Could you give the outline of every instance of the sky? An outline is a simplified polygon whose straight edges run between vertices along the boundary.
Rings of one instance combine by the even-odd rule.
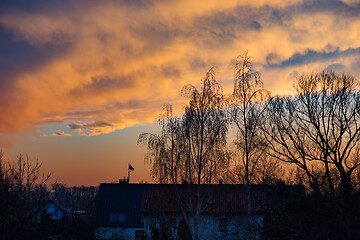
[[[136,169],[131,174],[131,182],[150,182],[150,165],[143,162],[147,146],[137,145],[137,138],[141,132],[159,132],[155,121],[163,111],[163,104],[173,104],[176,109],[181,109],[187,101],[181,94],[181,87],[186,84],[199,85],[202,78],[211,67],[215,67],[217,80],[222,86],[226,95],[232,92],[236,58],[246,50],[250,56],[255,70],[259,71],[265,87],[275,95],[292,94],[295,78],[301,74],[329,70],[360,77],[360,1],[356,0],[247,0],[235,1],[153,0],[94,1],[71,0],[17,1],[3,0],[0,4],[0,146],[7,159],[15,159],[20,154],[26,155],[32,160],[41,162],[43,171],[52,173],[51,180],[71,185],[97,185],[101,182],[113,182],[127,175],[128,162]]]

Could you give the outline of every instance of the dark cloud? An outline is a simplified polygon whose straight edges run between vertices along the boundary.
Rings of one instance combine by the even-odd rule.
[[[267,55],[266,58],[266,64],[268,64],[269,65],[278,63],[280,57],[279,56],[277,53],[271,53]]]
[[[23,11],[32,12],[41,9],[45,8],[49,8],[51,6],[55,7],[59,7],[64,6],[65,2],[68,2],[66,1],[58,1],[54,0],[44,1],[35,1],[37,0],[31,1],[23,0],[9,1],[5,0],[0,2],[0,13],[2,12],[15,11],[13,10],[19,11]]]
[[[86,89],[94,89],[99,90],[103,89],[116,88],[132,87],[134,83],[132,77],[93,77],[91,83],[86,85],[85,86]]]
[[[131,99],[126,102],[111,102],[104,104],[106,105],[88,107],[88,109],[86,110],[82,110],[70,111],[65,114],[66,117],[70,119],[71,118],[90,119],[94,117],[95,116],[99,116],[104,115],[109,112],[114,112],[120,110],[129,109],[140,108],[146,105],[147,104],[151,104],[151,101],[147,100],[146,100]],[[96,122],[84,124],[80,124],[74,123],[69,125],[71,129],[80,128],[85,127],[83,128],[92,127],[101,127],[108,126],[110,127],[114,125],[105,122],[97,121]]]
[[[305,64],[334,58],[343,56],[356,55],[360,55],[360,47],[358,48],[350,48],[341,52],[338,47],[336,50],[330,51],[316,51],[309,49],[308,49],[303,53],[299,53],[295,54],[288,59],[279,63],[273,64],[269,64],[265,67],[276,68],[280,68],[293,66]]]
[[[190,59],[189,64],[190,68],[194,70],[201,69],[206,68],[204,67],[209,67],[207,63],[202,59],[199,57],[195,57],[194,59]]]
[[[316,12],[325,12],[334,14],[339,16],[346,17],[358,17],[360,10],[360,2],[356,4],[346,4],[345,2],[337,0],[311,0],[309,1],[305,1],[305,3],[300,5],[297,5],[297,10],[309,13]]]
[[[328,66],[323,70],[326,71],[331,71],[340,72],[344,72],[345,68],[344,64],[340,64],[336,63],[337,64],[332,64]]]
[[[211,47],[220,43],[225,44],[230,44],[237,37],[236,35],[237,29],[247,28],[251,25],[252,21],[242,17],[238,15],[232,11],[226,12],[220,11],[213,14],[202,16],[197,18],[193,20],[194,29],[199,29],[193,33],[189,32],[189,35],[194,33],[197,37],[196,39],[203,45]]]
[[[130,88],[134,86],[135,82],[131,76],[126,77],[122,76],[123,77],[94,77],[91,79],[91,83],[85,84],[82,86],[77,88],[70,91],[69,94],[73,96],[78,96],[92,94],[101,94],[105,91],[114,90],[124,88]]]
[[[123,0],[122,2],[126,4],[127,5],[137,7],[148,7],[153,5],[153,1],[149,0]],[[117,0],[113,0],[114,3],[118,2]]]
[[[65,122],[63,120],[55,119],[51,118],[51,115],[49,114],[45,114],[43,115],[44,117],[49,116],[49,118],[45,118],[44,120],[36,122],[33,123],[37,124],[50,123],[61,123]]]
[[[261,30],[261,24],[259,22],[255,21],[254,21],[250,24],[251,28],[258,30]]]
[[[76,130],[78,135],[87,136],[93,136],[101,134],[113,132],[116,129],[114,125],[106,122],[94,121],[95,122],[85,123],[72,123],[67,126],[67,128],[74,130]]]
[[[270,11],[271,13],[270,12],[269,18],[270,22],[273,22],[274,24],[281,25],[283,24],[283,18],[284,12],[280,12],[279,10],[275,9],[274,9]]]
[[[360,74],[360,55],[356,58],[355,59],[351,64],[352,69],[354,69],[358,71]]]
[[[106,112],[108,111],[112,111],[128,109],[128,110],[133,109],[139,109],[149,107],[152,105],[159,105],[159,103],[155,101],[157,101],[158,100],[145,99],[147,100],[135,99],[131,99],[125,102],[111,102],[101,107],[102,110]]]
[[[66,116],[73,117],[71,116],[80,117],[87,117],[95,115],[100,113],[102,111],[98,110],[80,110],[78,111],[71,111],[67,113],[66,112]]]
[[[79,0],[75,1],[71,0],[60,0],[62,1],[54,0],[34,0],[30,1],[26,0],[18,0],[14,1],[10,0],[4,0],[0,2],[0,13],[3,12],[13,11],[34,12],[59,10],[64,11],[76,7],[86,6],[98,4],[98,0]],[[136,8],[143,7],[141,8],[146,8],[152,5],[154,1],[148,0],[124,0],[120,1],[114,0],[108,0],[105,4],[122,4],[120,5]]]
[[[181,76],[181,70],[179,69],[175,66],[171,64],[167,64],[161,67],[161,72],[165,77],[172,78],[172,79],[175,78],[180,78]]]
[[[204,44],[209,46],[222,44],[223,45],[229,44],[239,39],[246,37],[248,31],[260,31],[263,29],[273,25],[283,25],[284,20],[291,18],[293,13],[295,13],[297,6],[291,6],[281,9],[281,8],[265,5],[260,7],[242,6],[238,6],[232,9],[225,11],[212,12],[207,15],[201,16],[193,20],[194,29],[199,29],[201,30],[195,33],[202,39]]]
[[[10,88],[14,83],[13,78],[18,75],[32,70],[48,62],[52,59],[60,57],[68,51],[69,45],[64,43],[60,45],[54,46],[46,45],[48,46],[35,47],[26,42],[19,39],[12,32],[5,29],[0,26],[0,50],[1,54],[0,59],[0,89],[4,90]]]
[[[174,28],[169,27],[167,23],[159,19],[154,20],[154,21],[147,23],[140,27],[139,26],[131,28],[134,35],[138,38],[143,39],[142,43],[145,45],[141,49],[141,51],[154,51],[155,49],[162,48],[168,44],[174,39],[185,34],[181,29],[181,25],[180,21],[178,26]],[[136,49],[137,51],[140,49]]]
[[[92,122],[90,123],[79,124],[77,123],[72,123],[68,125],[68,128],[73,129],[80,129],[84,128],[87,129],[103,127],[112,127],[113,125],[109,123],[103,122]]]

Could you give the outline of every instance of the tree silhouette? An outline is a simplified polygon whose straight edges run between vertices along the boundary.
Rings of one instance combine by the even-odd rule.
[[[187,194],[180,193],[177,185],[175,187],[182,214],[190,229],[193,239],[199,239],[202,232],[200,228],[201,218],[200,216],[207,204],[207,200],[208,189],[201,186],[211,184],[214,180],[214,176],[218,175],[220,169],[228,166],[229,156],[224,149],[226,142],[226,136],[228,128],[228,121],[224,107],[224,98],[221,88],[215,80],[215,72],[212,67],[203,78],[200,90],[191,85],[185,85],[182,90],[183,94],[189,98],[189,104],[185,106],[185,113],[180,117],[174,117],[172,114],[172,106],[165,106],[165,114],[158,120],[162,129],[160,134],[142,133],[139,137],[139,143],[147,143],[149,152],[146,157],[148,163],[152,164],[152,172],[153,178],[163,182],[170,182],[177,184],[181,181],[191,184],[187,189]],[[196,184],[195,189],[192,184]]]
[[[51,174],[46,175],[42,175],[40,171],[42,165],[38,162],[32,162],[28,156],[19,155],[16,161],[10,162],[5,162],[4,154],[0,151],[0,239],[32,239],[41,233],[37,232],[38,224],[37,223],[41,208],[48,199],[48,192],[46,188],[46,184]]]
[[[352,76],[346,75],[339,75],[332,72],[323,72],[318,74],[303,75],[298,78],[295,85],[296,91],[295,95],[284,97],[276,97],[270,100],[267,106],[267,120],[262,129],[268,149],[268,154],[284,162],[294,165],[303,172],[306,177],[306,182],[312,193],[313,201],[307,202],[315,205],[316,211],[308,210],[309,215],[314,221],[326,223],[333,228],[325,227],[318,230],[318,234],[326,238],[327,234],[333,239],[345,238],[350,239],[354,233],[355,227],[358,222],[358,199],[355,190],[359,183],[358,173],[360,164],[359,154],[360,146],[360,96],[357,84]],[[294,218],[303,222],[298,217],[302,216],[300,212],[295,212]]]
[[[260,127],[263,123],[264,119],[263,114],[263,108],[262,104],[270,95],[270,93],[262,87],[262,82],[260,78],[260,73],[253,70],[247,51],[241,55],[238,58],[235,69],[235,75],[234,90],[230,100],[230,114],[232,122],[235,127],[237,136],[235,142],[236,147],[240,152],[240,167],[238,173],[239,180],[244,183],[249,184],[257,182],[255,178],[257,169],[257,165],[260,160],[264,161],[267,157],[263,150],[263,147],[259,148],[262,143],[259,133]]]

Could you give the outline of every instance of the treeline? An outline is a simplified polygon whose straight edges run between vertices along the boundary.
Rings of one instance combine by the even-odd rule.
[[[216,81],[214,69],[210,69],[202,80],[200,89],[190,85],[183,86],[182,92],[189,100],[181,114],[174,115],[172,105],[166,105],[164,114],[159,119],[161,130],[160,134],[144,133],[139,136],[139,143],[147,144],[148,152],[145,158],[146,162],[152,165],[151,173],[154,179],[161,183],[178,183],[185,182],[197,184],[211,184],[220,181],[224,183],[261,184],[273,184],[279,177],[291,184],[305,184],[308,194],[302,200],[274,207],[271,214],[265,220],[262,236],[266,239],[359,239],[360,235],[356,227],[360,222],[359,192],[360,174],[360,95],[358,82],[350,75],[325,72],[301,75],[295,81],[293,94],[286,96],[271,96],[270,92],[263,88],[259,73],[253,70],[248,54],[245,53],[239,57],[235,67],[234,89],[232,94],[224,94],[221,87]]]
[[[57,183],[49,184],[50,173],[46,175],[41,172],[41,164],[30,160],[29,157],[20,154],[15,161],[10,161],[4,157],[4,153],[0,152],[0,240],[19,239],[49,239],[49,237],[63,237],[60,239],[94,239],[94,225],[97,187],[67,187],[63,184]]]

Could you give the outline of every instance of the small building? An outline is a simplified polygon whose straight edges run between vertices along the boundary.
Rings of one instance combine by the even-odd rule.
[[[251,217],[251,224],[260,227],[264,216],[273,204],[279,197],[278,193],[290,190],[295,194],[304,194],[304,186],[295,186],[279,185],[275,186],[253,185],[249,187],[237,184],[228,185],[224,184],[203,185],[183,184],[178,185],[168,184],[131,184],[127,182],[122,182],[117,184],[100,184],[96,220],[96,239],[112,239],[143,240],[145,235],[150,235],[152,230],[164,228],[171,229],[175,236],[185,221],[184,216],[190,217],[199,212],[199,216],[197,226],[201,231],[201,239],[227,239],[234,235],[241,236],[244,224],[249,222],[249,212]],[[202,205],[197,209],[198,203]],[[201,199],[196,196],[200,195]]]
[[[38,220],[40,221],[43,216],[44,218],[45,214],[49,219],[54,221],[58,221],[64,218],[69,218],[71,217],[71,213],[69,209],[67,208],[62,207],[53,200],[48,200],[41,209],[39,213]]]
[[[144,190],[149,187],[149,184],[130,184],[126,182],[122,182],[117,184],[110,184],[104,183],[100,184],[98,195],[98,199],[96,219],[96,239],[115,239],[140,240],[144,234],[144,224],[140,212],[141,203]]]

